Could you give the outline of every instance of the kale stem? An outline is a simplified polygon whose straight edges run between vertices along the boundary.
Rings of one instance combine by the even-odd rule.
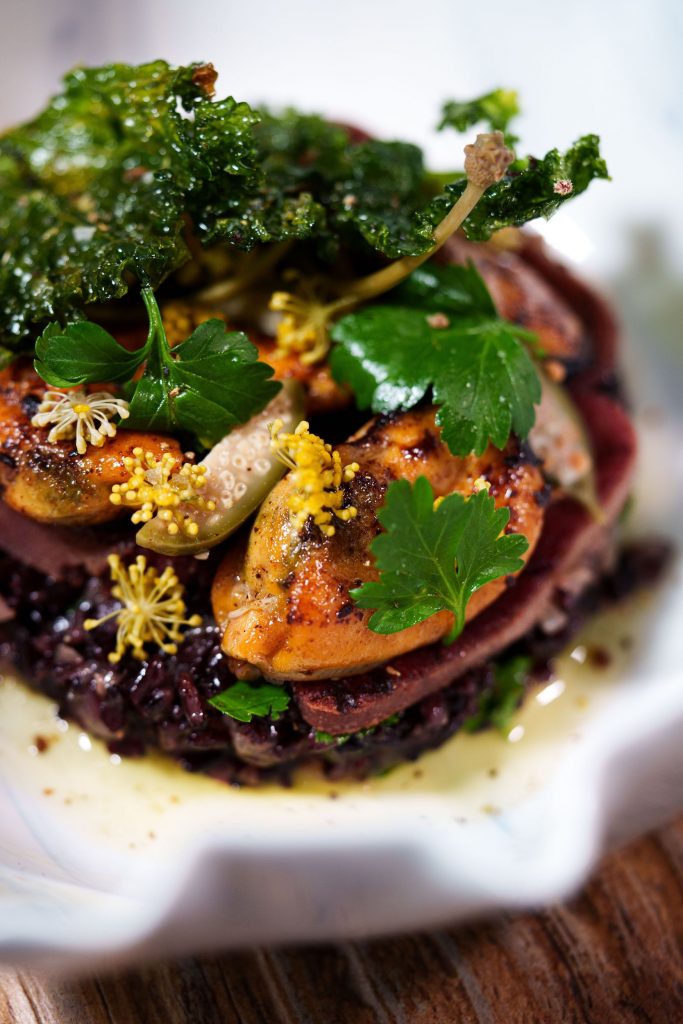
[[[414,270],[434,255],[467,218],[488,188],[503,177],[506,169],[514,158],[514,153],[506,147],[502,133],[494,132],[478,135],[475,143],[465,147],[465,169],[468,184],[462,194],[446,216],[436,227],[433,237],[433,245],[422,255],[404,257],[371,274],[357,280],[346,287],[344,295],[331,307],[335,313],[353,308],[358,304],[395,287]]]
[[[348,300],[355,304],[373,298],[396,286],[418,267],[431,258],[448,239],[461,225],[474,208],[486,189],[469,182],[458,200],[434,231],[434,245],[421,255],[404,257],[369,275],[352,282],[348,287]]]

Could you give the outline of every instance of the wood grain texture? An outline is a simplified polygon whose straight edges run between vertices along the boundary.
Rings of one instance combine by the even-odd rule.
[[[540,913],[505,916],[493,922],[382,941],[299,949],[261,950],[161,964],[137,972],[78,981],[59,981],[22,973],[0,973],[0,1024],[452,1024],[677,1024],[683,1020],[683,819],[609,856],[578,899]]]

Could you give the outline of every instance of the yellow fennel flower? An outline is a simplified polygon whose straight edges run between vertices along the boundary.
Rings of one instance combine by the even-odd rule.
[[[309,290],[303,297],[287,292],[279,291],[272,294],[269,304],[270,309],[284,314],[276,329],[276,355],[286,355],[292,353],[300,355],[302,364],[307,365],[320,361],[326,356],[330,346],[328,331],[332,316],[336,308],[336,303],[325,304],[315,299]]]
[[[310,433],[308,423],[302,420],[293,433],[282,433],[282,421],[278,420],[270,425],[271,445],[276,456],[290,471],[290,479],[294,488],[289,498],[289,506],[294,515],[297,529],[301,529],[310,516],[325,536],[330,537],[335,533],[333,517],[346,522],[356,516],[357,510],[353,506],[342,508],[344,497],[343,483],[351,482],[359,469],[357,462],[342,467],[340,454],[320,437]]]
[[[110,500],[114,505],[125,505],[137,508],[132,517],[132,523],[146,523],[155,515],[165,523],[169,534],[174,535],[181,531],[191,537],[198,533],[198,525],[187,510],[193,508],[203,511],[213,511],[216,506],[214,501],[205,499],[199,492],[206,484],[206,467],[189,463],[181,463],[172,453],[164,453],[159,460],[150,452],[138,447],[133,450],[133,456],[126,456],[123,464],[131,475],[126,483],[113,485]]]
[[[198,627],[202,618],[198,615],[186,616],[186,607],[183,597],[184,589],[173,569],[167,567],[160,575],[154,567],[148,567],[146,558],[140,554],[131,565],[125,566],[118,555],[110,555],[108,559],[113,585],[112,594],[123,606],[98,620],[88,618],[84,623],[85,630],[92,630],[115,617],[118,624],[115,650],[108,655],[110,663],[118,663],[129,647],[134,657],[143,661],[147,656],[144,644],[154,644],[165,653],[174,654],[183,638],[181,627]]]
[[[472,488],[472,493],[475,494],[484,489],[488,494],[491,488],[491,483],[482,474],[473,481]],[[433,510],[436,511],[448,495],[444,495],[436,498],[433,503]]]

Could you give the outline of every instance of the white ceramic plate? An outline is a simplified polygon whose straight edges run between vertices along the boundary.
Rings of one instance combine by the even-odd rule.
[[[580,883],[605,843],[651,825],[680,807],[683,793],[683,585],[678,565],[660,592],[592,627],[592,635],[620,650],[620,637],[636,637],[632,652],[621,651],[608,672],[593,673],[578,654],[561,662],[555,687],[529,700],[509,741],[494,735],[457,738],[443,749],[366,786],[323,786],[304,781],[292,791],[239,792],[185,774],[160,760],[113,764],[100,746],[73,728],[57,731],[48,703],[9,682],[0,686],[0,960],[82,968],[103,960],[257,942],[371,934],[461,919],[474,913],[557,899]],[[241,6],[224,33],[225,0],[201,0],[201,16],[191,19],[177,0],[79,4],[79,15],[46,0],[27,0],[10,19],[0,44],[7,81],[16,79],[30,51],[36,68],[21,95],[5,89],[4,121],[39,106],[65,66],[78,60],[147,59],[160,53],[178,62],[209,54],[223,73],[220,85],[277,104],[289,101],[316,105],[386,133],[412,134],[444,168],[453,164],[453,137],[434,138],[430,131],[442,97],[476,95],[497,84],[519,86],[527,107],[521,134],[538,151],[588,129],[602,132],[615,185],[598,185],[548,225],[548,235],[565,255],[621,277],[612,285],[633,336],[643,450],[634,530],[662,529],[678,537],[683,486],[683,345],[677,356],[664,342],[681,338],[680,273],[666,261],[666,251],[681,253],[683,211],[671,169],[681,163],[680,64],[676,47],[679,6],[666,0],[624,14],[616,0],[555,15],[553,47],[538,32],[547,23],[547,4],[528,5],[527,18],[502,0],[492,0],[485,19],[470,5],[434,0],[416,10],[407,0],[351,0],[319,17],[319,3],[297,0],[297,16],[284,18],[273,1]],[[60,736],[43,756],[31,752],[34,736]],[[638,220],[651,233],[635,247],[628,228]],[[643,178],[658,157],[662,170],[653,188]],[[652,226],[662,229],[663,245],[653,244]],[[320,45],[326,29],[336,45]]]
[[[497,734],[457,737],[440,750],[368,784],[329,784],[313,774],[302,776],[292,789],[235,790],[185,773],[160,757],[121,762],[76,727],[56,721],[50,703],[8,679],[0,687],[0,960],[80,969],[101,961],[264,942],[341,938],[426,926],[512,906],[541,904],[564,896],[581,882],[605,844],[660,821],[680,807],[683,788],[683,696],[682,655],[683,580],[677,563],[662,587],[594,621],[558,665],[557,679],[529,699],[507,739]],[[675,352],[640,347],[629,356],[637,386],[641,455],[632,531],[676,534],[683,491],[683,423],[679,399],[683,370]],[[596,670],[585,655],[596,642],[613,652],[610,667]],[[574,230],[558,218],[552,229],[557,240]],[[37,753],[35,737],[48,739],[47,752]]]

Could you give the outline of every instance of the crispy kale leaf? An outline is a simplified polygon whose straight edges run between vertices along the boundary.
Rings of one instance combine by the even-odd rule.
[[[331,226],[342,238],[356,232],[373,248],[392,259],[414,253],[416,246],[423,253],[432,243],[431,232],[425,238],[419,235],[413,240],[413,211],[424,203],[424,168],[420,149],[408,143],[398,142],[369,141],[356,145],[344,173],[336,183],[330,193]]]
[[[282,120],[282,130],[279,136],[269,129],[278,125],[277,119],[266,117],[257,111],[252,111],[244,123],[246,137],[243,173],[231,181],[231,187],[227,190],[224,176],[211,176],[190,205],[196,229],[203,243],[225,242],[239,249],[248,250],[261,243],[308,238],[320,232],[325,220],[325,211],[302,171],[306,162],[307,144],[303,134],[292,138],[287,128],[289,118],[286,114]],[[206,156],[221,160],[223,125],[218,103],[203,105],[195,115],[203,141]],[[320,122],[320,134],[333,128],[319,118],[308,118],[313,122]]]
[[[442,118],[438,126],[439,131],[448,126],[462,134],[478,124],[485,124],[490,131],[499,130],[505,134],[507,144],[512,146],[517,139],[507,131],[509,124],[520,112],[517,93],[512,90],[504,90],[499,88],[474,99],[466,101],[450,101],[444,104],[442,110]]]
[[[332,238],[341,237],[354,242],[353,229],[373,248],[391,259],[422,254],[432,246],[435,229],[466,188],[465,174],[454,172],[439,194],[429,198],[431,176],[424,170],[421,151],[404,143],[369,142],[347,147],[349,173],[341,177],[334,190],[320,192],[320,200],[327,213],[327,224]],[[564,152],[553,148],[541,159],[530,156],[516,160],[502,181],[489,188],[463,225],[464,232],[470,240],[486,240],[499,228],[522,225],[539,217],[550,218],[563,203],[585,191],[593,179],[610,179],[606,164],[600,153],[598,135],[584,135]],[[453,125],[471,123],[484,119],[491,127],[506,126],[517,111],[510,98],[516,94],[498,90],[469,103],[449,105]],[[503,128],[508,144],[513,146],[518,139]]]
[[[331,333],[336,345],[330,358],[334,378],[351,386],[361,407],[371,407],[375,413],[414,407],[431,389],[444,439],[454,454],[482,453],[490,439],[499,448],[504,447],[511,431],[526,437],[534,422],[534,404],[540,401],[540,380],[522,341],[534,341],[529,332],[498,317],[483,280],[472,265],[441,267],[427,263],[391,294],[391,303],[368,306],[337,321]]]
[[[510,518],[508,509],[496,509],[494,499],[483,490],[468,498],[456,493],[447,496],[435,509],[433,489],[426,477],[419,477],[412,486],[407,480],[394,481],[388,486],[385,503],[377,515],[385,531],[372,542],[371,548],[381,580],[364,584],[350,593],[359,607],[375,610],[369,621],[369,628],[378,633],[389,634],[408,628],[444,610],[454,613],[454,624],[444,641],[450,644],[463,630],[467,604],[474,593],[485,584],[522,568],[521,557],[528,548],[528,541],[520,534],[502,534]]]
[[[122,65],[76,70],[66,77],[63,90],[35,120],[0,137],[0,232],[13,243],[0,267],[0,298],[3,309],[0,339],[10,344],[25,335],[30,324],[49,318],[69,318],[87,302],[114,299],[126,293],[132,274],[142,283],[154,286],[189,257],[183,237],[187,218],[200,214],[203,195],[256,185],[258,175],[250,129],[256,117],[248,106],[230,99],[211,104],[199,66],[175,69],[160,61],[138,67]]]
[[[175,69],[160,61],[138,67],[119,65],[75,71],[66,77],[63,90],[35,120],[0,136],[0,232],[13,243],[0,266],[0,341],[13,348],[30,332],[30,325],[52,318],[73,320],[87,303],[120,298],[135,278],[154,287],[190,257],[184,238],[189,225],[203,245],[224,242],[244,250],[263,243],[314,237],[332,259],[342,238],[379,248],[391,256],[404,252],[401,240],[413,210],[424,204],[422,156],[418,148],[405,143],[361,142],[350,145],[348,131],[316,117],[287,112],[280,117],[260,114],[230,98],[213,103],[203,87],[202,65]],[[428,248],[432,228],[428,226],[417,247]]]
[[[539,217],[550,218],[563,203],[586,190],[594,179],[610,179],[606,164],[600,153],[598,135],[584,135],[563,153],[553,148],[541,159],[530,157],[515,162],[502,180],[489,188],[462,226],[468,239],[479,241],[488,239],[492,233],[504,227],[520,226]],[[424,215],[435,227],[465,189],[465,181],[458,181],[446,186],[443,194],[435,198]],[[567,190],[566,181],[571,185]]]
[[[465,187],[458,173],[436,197],[419,148],[408,143],[369,140],[321,118],[289,111],[279,116],[257,112],[231,98],[212,102],[212,77],[206,64],[175,69],[159,61],[137,67],[121,64],[73,71],[65,80],[63,91],[32,121],[0,136],[0,233],[8,242],[0,267],[0,360],[25,342],[37,325],[51,319],[72,320],[82,317],[85,304],[120,298],[134,281],[154,287],[189,258],[187,232],[205,246],[224,242],[243,251],[268,242],[314,240],[319,256],[333,261],[343,245],[369,258],[374,251],[391,258],[424,253],[431,247],[434,229]],[[517,161],[514,171],[488,192],[464,226],[470,237],[485,238],[496,228],[552,213],[563,200],[582,191],[592,178],[608,175],[594,136],[586,136],[564,155],[553,149],[542,161]],[[497,91],[470,103],[449,104],[448,123],[464,126],[480,116],[501,124],[513,114],[507,94]],[[557,180],[572,179],[571,194],[557,193]]]
[[[239,681],[209,700],[210,704],[225,715],[242,722],[249,723],[253,717],[265,717],[270,716],[275,720],[289,707],[290,696],[283,687],[264,682],[253,683]]]
[[[426,204],[425,171],[421,149],[409,143],[374,140],[354,136],[350,141],[348,130],[318,117],[288,110],[278,117],[267,113],[255,130],[267,191],[284,195],[298,192],[313,198],[319,215],[314,227],[319,249],[323,255],[334,258],[341,240],[356,246],[361,241],[392,259],[414,251],[416,242],[410,239],[406,250],[404,238],[414,233],[413,213]],[[417,238],[418,251],[425,251],[431,242],[432,227],[428,226],[424,237]]]

